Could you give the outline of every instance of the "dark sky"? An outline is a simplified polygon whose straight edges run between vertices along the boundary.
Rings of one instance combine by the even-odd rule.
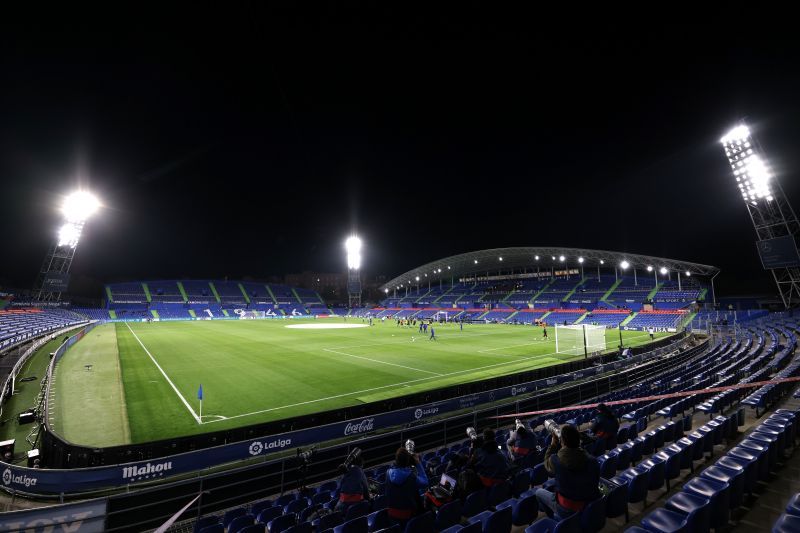
[[[59,198],[82,181],[101,197],[105,208],[87,227],[73,266],[73,275],[100,281],[183,277],[262,276],[306,270],[343,270],[343,238],[355,228],[365,240],[365,269],[390,276],[446,255],[492,247],[536,245],[596,248],[657,255],[721,266],[720,292],[773,290],[758,261],[750,219],[731,179],[718,138],[743,116],[756,131],[789,198],[797,205],[800,125],[800,44],[795,32],[778,28],[782,15],[740,31],[714,13],[679,14],[673,23],[645,14],[640,24],[604,10],[577,22],[570,13],[499,11],[472,1],[446,11],[369,11],[330,4],[304,4],[297,8],[242,4],[222,11],[187,5],[174,12],[137,6],[106,11],[30,13],[0,21],[0,281],[29,287],[59,224]]]

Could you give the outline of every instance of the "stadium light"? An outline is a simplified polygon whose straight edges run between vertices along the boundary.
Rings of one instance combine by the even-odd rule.
[[[100,207],[100,203],[96,197],[87,191],[76,191],[65,198],[61,210],[65,220],[58,232],[58,247],[67,246],[71,248],[76,248],[81,236],[82,230],[86,222]]]
[[[440,272],[442,271],[441,268],[439,268],[437,269],[438,273],[442,273]]]
[[[754,145],[749,128],[742,123],[732,129],[720,139],[724,149],[738,187],[744,201],[753,205],[757,205],[758,201],[764,199],[768,202],[774,201],[770,181],[772,176],[764,160]]]
[[[449,271],[451,267],[449,266],[447,266],[447,268]]]
[[[387,288],[385,288],[384,291],[387,295],[389,291],[389,289]]]
[[[474,261],[474,264],[478,264],[478,260],[476,258]]]
[[[416,275],[415,280],[418,281],[420,280],[419,276],[417,276]]]
[[[503,257],[501,255],[499,258],[500,263],[501,262],[503,261]]]
[[[534,257],[536,261],[537,261],[541,258],[537,255]]]
[[[601,265],[604,265],[605,261],[601,259],[600,262]]]
[[[663,275],[667,275],[668,271],[669,270],[665,267],[661,267],[660,269],[660,273]]]
[[[361,258],[360,252],[362,245],[362,241],[356,236],[351,236],[345,241],[345,246],[347,253],[347,263],[349,269],[357,270],[360,268]]]
[[[578,260],[578,262],[582,264],[584,262],[584,258],[583,257],[579,257]]]
[[[560,262],[564,262],[565,260],[565,256],[561,255],[560,257],[559,255],[559,260]]]
[[[626,260],[624,260],[620,263],[620,267],[624,270],[626,270],[630,265],[630,263]]]
[[[554,256],[551,257],[554,262],[556,258],[555,256]]]
[[[685,274],[687,277],[691,277],[691,273],[690,271],[686,271]]]
[[[649,264],[646,268],[646,269],[648,272],[652,272],[653,271],[653,267],[650,265]]]
[[[67,196],[61,210],[67,221],[78,222],[84,222],[94,214],[99,209],[100,204],[97,198],[87,191],[77,191]]]

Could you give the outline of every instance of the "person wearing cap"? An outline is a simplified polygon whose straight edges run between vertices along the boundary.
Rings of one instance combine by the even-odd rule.
[[[537,489],[536,494],[540,509],[550,516],[555,515],[556,520],[561,520],[583,510],[587,503],[599,497],[599,486],[600,472],[597,460],[580,447],[581,439],[577,428],[569,424],[562,425],[560,439],[553,438],[545,454],[544,464],[548,473],[554,477],[553,491],[543,488]]]
[[[419,489],[427,489],[429,484],[425,469],[419,465],[419,461],[416,455],[412,455],[404,446],[397,449],[394,465],[387,470],[385,489],[388,515],[404,527],[406,522],[421,511],[422,505]]]

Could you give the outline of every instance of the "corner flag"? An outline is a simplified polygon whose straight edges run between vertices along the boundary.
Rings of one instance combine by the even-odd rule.
[[[197,395],[199,402],[199,422],[202,423],[202,409],[203,391],[202,384],[200,384],[197,394]]]

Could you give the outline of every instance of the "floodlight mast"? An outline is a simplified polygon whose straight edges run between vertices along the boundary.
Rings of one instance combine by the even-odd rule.
[[[56,302],[60,301],[69,281],[69,272],[84,226],[89,218],[96,212],[100,205],[96,197],[87,191],[76,191],[65,198],[61,211],[64,216],[64,220],[53,245],[49,249],[38,275],[34,287],[34,298],[41,302]]]
[[[784,307],[788,308],[800,301],[800,258],[797,251],[797,236],[800,231],[800,223],[781,187],[768,165],[763,151],[747,125],[741,123],[732,129],[720,140],[731,168],[732,173],[747,208],[757,236],[757,245],[764,268],[771,271]],[[782,253],[777,262],[770,261],[765,255],[781,246]]]
[[[345,241],[345,247],[347,254],[348,278],[348,305],[350,309],[361,306],[361,297],[362,291],[360,274],[362,241],[357,236],[353,235]]]

